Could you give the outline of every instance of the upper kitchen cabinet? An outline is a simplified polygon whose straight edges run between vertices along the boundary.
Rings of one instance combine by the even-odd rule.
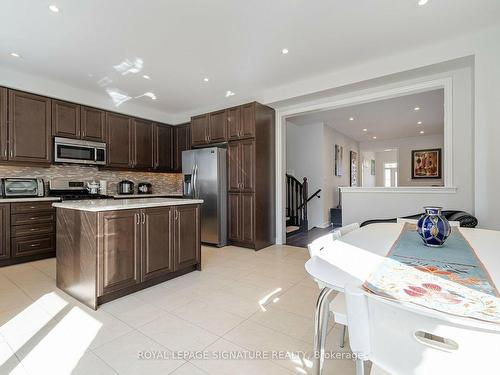
[[[203,115],[197,116],[191,118],[191,146],[199,146],[204,145],[208,143],[208,113]]]
[[[173,136],[174,130],[170,125],[158,124],[154,124],[154,136],[153,140],[154,144],[154,169],[158,171],[164,171],[169,172],[173,170],[174,166],[173,148],[174,144]]]
[[[255,109],[256,103],[252,102],[241,106],[228,109],[227,121],[228,125],[228,140],[235,140],[247,138],[251,138],[255,137]]]
[[[190,122],[186,124],[178,125],[173,127],[173,137],[174,135],[173,143],[173,172],[182,172],[182,152],[191,148],[191,127]]]
[[[0,87],[0,160],[8,160],[8,133],[7,110],[8,112],[7,105],[7,98],[8,96],[7,89]]]
[[[221,110],[214,112],[198,116],[192,117],[191,122],[191,144],[193,147],[226,142],[227,140],[227,110]]]
[[[76,104],[57,100],[52,100],[52,135],[61,137],[80,138],[81,132],[81,126],[80,117],[81,115],[80,106]]]
[[[132,120],[130,117],[114,113],[106,113],[106,122],[107,144],[108,151],[107,160],[107,166],[115,168],[131,168],[133,160],[132,153]]]
[[[153,134],[154,130],[153,123],[147,120],[133,119],[132,122],[133,129],[132,136],[132,153],[133,157],[131,161],[132,168],[143,169],[153,169]]]
[[[82,106],[81,109],[81,139],[92,141],[101,142],[105,142],[106,137],[105,128],[106,130],[105,121],[105,112],[101,110],[93,108]]]
[[[51,161],[52,140],[51,137],[51,99],[40,96],[13,90],[8,90],[9,100],[8,112],[9,122],[8,130],[9,136],[9,145],[8,160],[11,161],[39,165],[50,165]]]

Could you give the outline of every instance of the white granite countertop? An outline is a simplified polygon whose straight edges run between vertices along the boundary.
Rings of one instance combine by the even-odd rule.
[[[0,203],[12,203],[31,202],[54,201],[60,201],[60,197],[21,197],[19,198],[0,198]]]
[[[111,196],[115,199],[127,199],[144,198],[165,197],[177,197],[182,198],[184,194],[180,193],[154,193],[150,194],[133,194],[125,195],[127,194],[117,195],[116,195]]]
[[[95,212],[117,210],[136,209],[154,207],[171,206],[193,204],[200,204],[204,201],[200,199],[161,198],[134,198],[132,199],[121,199],[83,200],[56,202],[52,207]]]

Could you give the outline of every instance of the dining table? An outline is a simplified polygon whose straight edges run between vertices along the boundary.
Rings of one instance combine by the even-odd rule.
[[[346,234],[335,240],[319,253],[308,260],[305,264],[306,271],[312,279],[324,285],[317,299],[315,317],[315,334],[314,347],[315,353],[321,353],[324,349],[324,324],[328,324],[330,293],[335,292],[344,292],[346,285],[362,285],[387,258],[386,257],[402,232],[404,223],[375,223],[360,228]],[[500,231],[470,228],[459,228],[460,232],[474,250],[477,257],[488,273],[493,284],[500,288]],[[322,355],[316,355],[316,361],[317,374],[321,374],[322,365]]]

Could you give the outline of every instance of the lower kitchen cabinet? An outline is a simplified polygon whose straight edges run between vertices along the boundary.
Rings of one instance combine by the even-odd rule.
[[[236,244],[253,244],[255,239],[255,219],[254,217],[255,193],[237,193],[229,192],[228,195],[229,230],[228,239]]]
[[[100,304],[194,270],[201,269],[200,204],[183,205],[96,212],[61,208],[57,208],[57,247],[57,286],[94,309]]]
[[[8,203],[0,204],[0,266],[8,265],[36,260],[55,256],[55,211],[51,206],[51,202],[24,202],[20,203]]]

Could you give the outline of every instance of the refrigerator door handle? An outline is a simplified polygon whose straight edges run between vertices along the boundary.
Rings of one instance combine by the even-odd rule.
[[[197,182],[198,172],[198,167],[196,163],[194,167],[193,180],[193,198],[197,199],[199,195],[198,190]]]
[[[191,190],[189,195],[191,199],[195,197],[195,184],[195,165],[194,163],[192,168],[191,175]]]

